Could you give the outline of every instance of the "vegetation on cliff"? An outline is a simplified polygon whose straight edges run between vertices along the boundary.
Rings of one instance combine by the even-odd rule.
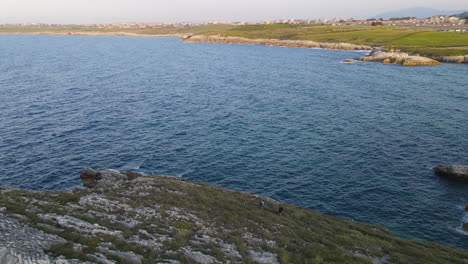
[[[464,32],[440,32],[440,30],[426,29],[417,29],[387,26],[383,27],[373,27],[310,25],[273,24],[271,25],[251,25],[239,26],[228,29],[203,31],[198,34],[205,35],[214,35],[240,37],[251,38],[290,40],[309,40],[319,42],[348,43],[360,45],[381,46],[387,49],[400,49],[405,51],[417,53],[428,56],[455,56],[468,54],[468,33]]]
[[[307,209],[242,192],[229,190],[183,179],[163,176],[143,176],[132,173],[124,174],[110,170],[96,172],[88,170],[83,175],[86,184],[92,188],[45,192],[0,188],[0,215],[22,222],[57,238],[52,246],[44,247],[52,260],[62,255],[72,263],[87,261],[95,263],[388,263],[467,263],[468,252],[436,244],[404,240],[396,237],[382,227],[363,224],[326,215]],[[9,241],[6,245],[19,245],[18,241]],[[281,205],[285,210],[281,215],[277,213]],[[266,203],[263,209],[259,204],[262,200]]]

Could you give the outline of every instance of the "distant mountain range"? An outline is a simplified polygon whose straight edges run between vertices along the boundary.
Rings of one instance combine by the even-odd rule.
[[[463,18],[467,18],[468,16],[468,12],[464,12],[455,16],[458,16],[456,17]]]
[[[424,18],[437,15],[453,15],[462,13],[467,13],[466,10],[439,10],[430,8],[420,7],[413,7],[415,8],[410,8],[392,11],[386,12],[373,16],[372,18],[381,18],[386,19],[400,17],[409,17]]]

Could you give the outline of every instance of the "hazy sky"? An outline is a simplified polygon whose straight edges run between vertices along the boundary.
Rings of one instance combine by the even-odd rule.
[[[88,23],[111,22],[146,21],[165,22],[190,21],[228,20],[235,21],[258,21],[266,18],[273,19],[300,18],[333,17],[356,18],[372,16],[381,12],[418,6],[444,10],[457,10],[468,9],[468,0],[353,0],[222,0],[0,0],[0,22],[35,22],[58,23]]]

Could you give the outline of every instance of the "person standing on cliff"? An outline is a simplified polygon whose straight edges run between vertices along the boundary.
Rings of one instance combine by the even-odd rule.
[[[284,210],[284,209],[281,205],[278,210],[278,215],[282,216],[284,214],[282,214]]]
[[[260,209],[264,209],[265,204],[266,203],[262,200],[259,204]]]

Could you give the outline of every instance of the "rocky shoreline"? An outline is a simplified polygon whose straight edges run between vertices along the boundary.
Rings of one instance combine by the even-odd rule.
[[[356,60],[363,61],[367,61],[380,62],[386,64],[399,64],[405,66],[415,66],[434,65],[438,65],[443,64],[436,60],[429,58],[421,56],[415,55],[411,55],[407,53],[398,51],[384,51],[380,49],[374,49],[369,55],[364,57],[356,58]]]
[[[319,42],[304,40],[289,40],[267,39],[252,39],[240,37],[226,37],[216,36],[194,35],[187,35],[180,38],[185,42],[210,43],[225,43],[248,44],[259,45],[276,46],[285,47],[308,48],[337,49],[342,50],[370,50],[373,48],[371,46],[363,45],[358,45],[346,43],[331,43]]]
[[[267,39],[252,39],[240,37],[204,36],[206,35],[186,35],[179,38],[185,42],[214,43],[226,43],[249,44],[289,47],[306,48],[341,49],[339,50],[368,50],[372,52],[367,56],[358,58],[355,60],[364,61],[372,61],[385,63],[398,64],[405,66],[434,65],[438,65],[443,64],[440,62],[457,63],[468,63],[468,55],[462,56],[447,56],[427,57],[399,51],[384,51],[382,47],[373,47],[365,45],[358,45],[347,43],[328,43],[303,40],[289,40]]]
[[[405,240],[396,237],[384,228],[341,219],[255,195],[221,188],[197,182],[166,176],[147,176],[132,172],[123,173],[118,171],[84,169],[80,176],[86,187],[63,191],[32,191],[0,187],[0,264],[25,263],[53,263],[57,264],[94,263],[110,264],[115,263],[135,264],[154,263],[269,263],[370,263],[374,264],[395,263],[468,263],[468,251],[451,248],[433,243],[427,243]],[[278,207],[285,209],[278,214]]]

